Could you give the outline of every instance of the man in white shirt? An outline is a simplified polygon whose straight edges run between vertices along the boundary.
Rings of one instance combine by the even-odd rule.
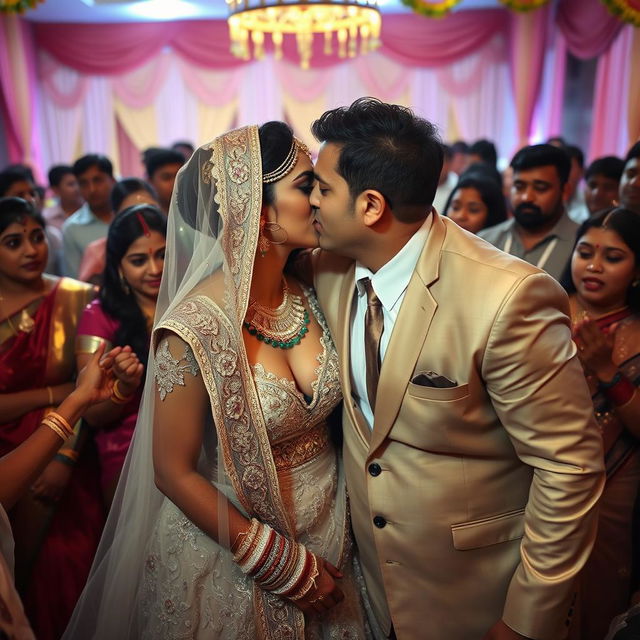
[[[312,125],[313,133],[322,144],[315,169],[317,179],[311,198],[320,247],[313,257],[315,286],[339,355],[343,395],[344,460],[354,531],[375,624],[389,637],[401,640],[561,640],[569,622],[574,580],[589,554],[595,534],[595,505],[603,484],[602,449],[588,390],[570,335],[567,295],[549,275],[490,246],[431,210],[443,158],[435,127],[405,108],[364,97],[349,107],[331,110]]]

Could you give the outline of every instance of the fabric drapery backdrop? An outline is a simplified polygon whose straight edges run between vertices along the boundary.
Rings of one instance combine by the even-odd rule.
[[[17,17],[0,16],[2,105],[11,161],[36,160],[41,146],[43,166],[72,159],[85,150],[107,153],[122,171],[141,170],[134,151],[151,144],[168,144],[181,137],[201,143],[233,125],[285,117],[304,140],[311,143],[307,124],[323,110],[367,94],[405,104],[439,124],[446,139],[493,137],[504,157],[510,155],[519,144],[560,133],[565,51],[584,57],[599,55],[599,90],[606,90],[605,68],[612,69],[613,43],[621,39],[621,24],[602,7],[599,0],[561,0],[554,14],[551,6],[524,16],[502,9],[460,11],[437,21],[414,15],[384,15],[379,52],[349,61],[315,54],[310,72],[299,71],[294,43],[284,47],[284,60],[241,61],[230,54],[226,20],[107,25],[26,23]],[[639,133],[632,106],[637,105],[640,80],[633,79],[633,57],[618,56],[615,74],[629,89],[625,118],[594,119],[594,137],[589,150],[599,153],[601,139],[616,140],[615,152],[621,154]],[[637,37],[630,40],[637,52]],[[594,105],[605,98],[595,95]]]

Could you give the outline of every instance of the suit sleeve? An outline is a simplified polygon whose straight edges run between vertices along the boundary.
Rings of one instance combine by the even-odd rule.
[[[597,522],[596,505],[604,484],[602,440],[593,414],[592,402],[570,333],[567,296],[554,279],[545,274],[535,273],[524,278],[513,287],[496,316],[487,345],[482,370],[493,405],[520,459],[532,468],[532,483],[525,513],[525,525],[521,548],[521,561],[510,583],[503,613],[504,622],[519,633],[537,640],[560,640],[566,633],[576,577],[589,555],[594,541]]]

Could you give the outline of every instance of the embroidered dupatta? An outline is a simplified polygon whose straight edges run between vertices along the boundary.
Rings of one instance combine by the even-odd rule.
[[[286,510],[280,493],[277,474],[255,385],[246,354],[242,337],[242,322],[247,308],[253,263],[259,230],[262,178],[257,127],[249,127],[229,133],[213,142],[210,148],[212,158],[205,165],[217,189],[216,199],[222,224],[221,244],[226,263],[223,268],[224,285],[221,299],[214,301],[204,294],[187,297],[155,330],[169,329],[184,339],[191,347],[198,362],[208,394],[224,465],[236,495],[246,512],[293,539],[295,533],[294,526]],[[300,610],[276,596],[264,591],[254,584],[254,600],[257,617],[256,622],[263,638],[304,638],[304,620]]]

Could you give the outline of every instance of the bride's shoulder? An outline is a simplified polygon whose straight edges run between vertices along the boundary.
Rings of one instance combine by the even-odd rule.
[[[194,299],[200,297],[208,298],[212,302],[218,305],[222,304],[225,288],[225,281],[223,273],[220,271],[216,271],[216,272],[206,277],[196,285],[187,297],[187,299]]]

